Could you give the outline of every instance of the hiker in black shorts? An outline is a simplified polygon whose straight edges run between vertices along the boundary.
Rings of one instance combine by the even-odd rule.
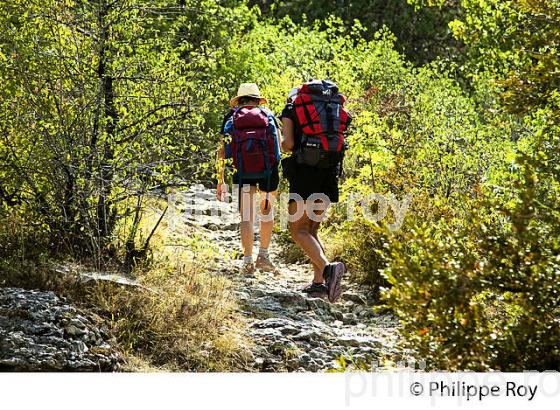
[[[292,155],[282,161],[283,172],[289,183],[290,198],[289,207],[291,236],[311,260],[314,271],[313,281],[302,290],[309,294],[327,294],[330,301],[335,302],[341,294],[341,279],[346,270],[345,266],[342,262],[330,263],[326,257],[318,235],[319,226],[331,202],[335,203],[339,201],[339,192],[338,181],[342,165],[342,159],[346,144],[343,134],[350,122],[350,117],[343,106],[345,98],[338,92],[338,88],[333,82],[317,80],[309,82],[290,91],[287,103],[280,117],[283,124],[282,147],[284,151],[291,151]]]
[[[221,133],[222,137],[219,145],[217,166],[218,172],[217,198],[222,201],[226,200],[227,186],[224,180],[224,161],[227,157],[232,160],[235,171],[232,184],[240,186],[239,192],[233,195],[239,194],[239,208],[241,216],[240,230],[243,253],[243,259],[240,271],[242,275],[253,275],[256,267],[262,271],[277,272],[268,254],[273,228],[273,208],[279,182],[279,173],[278,169],[280,157],[279,136],[277,121],[271,111],[263,107],[268,101],[261,96],[257,85],[253,83],[242,83],[239,88],[237,96],[230,100],[231,111],[224,117]],[[256,262],[253,262],[254,224],[256,211],[254,205],[256,195],[260,197],[260,247]]]

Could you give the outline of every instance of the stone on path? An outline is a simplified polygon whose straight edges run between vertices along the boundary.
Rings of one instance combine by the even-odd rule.
[[[258,273],[256,278],[241,277],[237,272],[239,261],[229,259],[231,254],[239,253],[240,245],[238,228],[239,216],[235,204],[224,204],[217,201],[212,191],[201,186],[197,186],[192,189],[174,197],[185,211],[181,224],[175,226],[176,231],[194,227],[201,230],[223,256],[218,262],[217,272],[229,275],[234,282],[241,312],[245,317],[249,339],[253,340],[252,353],[254,361],[247,370],[254,371],[324,371],[336,367],[335,361],[342,355],[367,362],[377,360],[399,358],[401,353],[396,346],[398,322],[391,314],[375,315],[368,304],[371,299],[366,290],[345,283],[345,290],[339,303],[333,305],[323,298],[311,298],[301,292],[301,288],[310,281],[312,276],[310,266],[284,263],[280,257],[280,247],[273,241],[270,250],[271,256],[279,269],[279,276],[266,273]],[[259,245],[256,240],[255,251]]]
[[[65,303],[52,292],[33,291],[16,288],[0,288],[0,370],[5,371],[113,371],[118,369],[121,358],[110,346],[107,334],[102,330],[103,324],[101,319]]]

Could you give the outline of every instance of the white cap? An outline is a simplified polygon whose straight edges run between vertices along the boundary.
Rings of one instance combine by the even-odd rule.
[[[289,100],[293,100],[296,96],[298,93],[300,89],[299,87],[295,87],[291,89],[288,94],[288,98]]]

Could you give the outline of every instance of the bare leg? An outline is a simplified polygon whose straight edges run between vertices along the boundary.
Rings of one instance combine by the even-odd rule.
[[[312,262],[313,269],[314,273],[314,277],[313,281],[316,283],[322,283],[324,280],[323,276],[323,272],[316,264]]]
[[[311,224],[311,234],[317,241],[321,247],[324,253],[324,247],[321,242],[318,236],[318,231],[320,226],[320,222],[312,221]]]
[[[307,212],[306,212],[296,221],[290,221],[290,230],[292,238],[302,249],[306,255],[310,258],[314,266],[314,282],[321,283],[324,281],[322,274],[324,270],[325,266],[329,264],[320,243],[312,234],[312,225],[313,221],[308,217]],[[296,214],[298,206],[304,206],[304,202],[299,201],[289,203],[289,209],[290,215]]]
[[[320,222],[312,221],[311,222],[311,234],[316,240],[319,244],[324,254],[324,248],[318,236],[318,230],[320,226]],[[322,277],[322,275],[323,271],[319,268],[319,266],[312,262],[315,277]]]
[[[266,192],[260,192],[260,212],[261,216],[260,221],[260,247],[266,249],[269,247],[271,240],[273,230],[274,222],[274,217],[273,208],[275,204],[275,200],[277,192],[276,191],[268,193],[268,204],[266,204]]]
[[[243,188],[241,193],[240,206],[241,219],[240,228],[241,240],[244,256],[252,256],[254,241],[254,219],[255,215],[254,204],[254,196],[256,191],[256,187],[251,186],[250,189]]]

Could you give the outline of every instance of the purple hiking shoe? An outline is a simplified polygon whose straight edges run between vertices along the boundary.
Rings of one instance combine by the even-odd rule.
[[[325,268],[324,275],[325,281],[328,291],[328,298],[331,303],[335,303],[339,298],[342,292],[341,280],[346,270],[345,263],[339,262],[329,264]]]

